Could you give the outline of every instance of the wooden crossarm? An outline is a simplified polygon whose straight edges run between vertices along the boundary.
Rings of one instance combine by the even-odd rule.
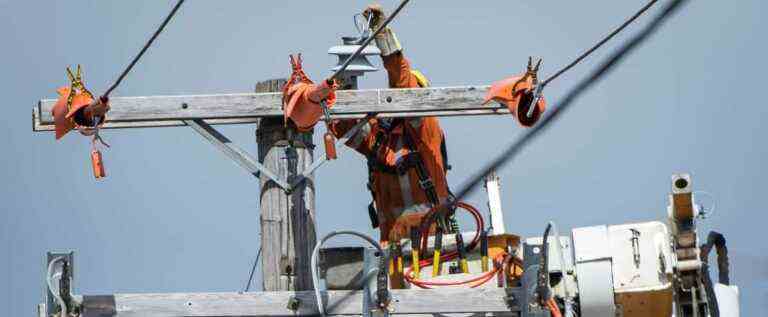
[[[284,292],[229,293],[121,294],[98,296],[83,296],[84,317],[95,316],[236,316],[313,316],[319,315],[313,291]],[[505,301],[506,293],[503,288],[446,288],[431,290],[409,289],[391,291],[390,315],[417,316],[457,313],[490,313],[504,315],[516,315],[515,310],[519,311],[519,307],[509,307]],[[358,316],[363,315],[363,291],[329,291],[324,293],[327,300],[326,308],[329,316],[345,315]],[[292,311],[286,305],[292,297],[298,302],[297,310]]]
[[[264,117],[282,116],[281,101],[282,93],[247,93],[237,94],[162,96],[136,97],[111,97],[111,108],[104,128],[130,128],[180,126],[185,125],[184,120],[203,119],[210,125],[253,123]],[[461,87],[439,87],[420,89],[386,89],[337,91],[337,103],[332,110],[332,118],[361,118],[372,112],[380,113],[379,117],[409,117],[508,114],[508,109],[495,103],[481,105],[489,86],[463,86]],[[40,101],[33,111],[33,131],[53,131],[53,120],[51,110],[56,100],[52,99],[45,99]]]

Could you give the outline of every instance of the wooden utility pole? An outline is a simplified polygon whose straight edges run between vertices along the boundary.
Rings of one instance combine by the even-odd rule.
[[[316,243],[315,193],[312,175],[287,192],[266,175],[260,175],[261,192],[260,201],[261,245],[263,249],[262,271],[264,291],[312,290],[312,284],[310,266],[311,253]],[[313,161],[313,131],[300,133],[293,127],[286,127],[282,117],[267,117],[260,120],[256,133],[259,161],[268,169],[289,182],[309,167]],[[256,85],[256,93],[279,92],[285,83],[284,79],[263,81]]]

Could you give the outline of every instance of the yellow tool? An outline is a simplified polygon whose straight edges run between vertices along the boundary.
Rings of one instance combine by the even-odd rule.
[[[420,253],[419,251],[421,239],[420,238],[420,232],[418,228],[414,227],[411,230],[411,254],[412,260],[411,258],[412,264],[411,262],[412,270],[416,278],[419,278],[420,274]]]
[[[67,111],[71,111],[72,104],[74,96],[76,91],[79,91],[92,99],[93,99],[93,94],[86,88],[82,79],[82,70],[81,65],[78,64],[75,74],[68,66],[66,69],[67,75],[70,82],[70,93],[67,99]]]
[[[441,266],[440,257],[442,249],[442,240],[443,232],[439,225],[436,230],[435,237],[435,242],[433,256],[433,269],[432,276],[435,277],[440,275],[441,271]]]
[[[488,233],[485,229],[481,233],[481,247],[480,251],[481,255],[481,266],[482,272],[488,272],[489,268],[488,257]]]
[[[398,241],[396,242],[395,243],[395,248],[396,266],[397,272],[399,276],[403,276],[402,275],[404,271],[404,262],[402,249],[401,245],[399,241]]]
[[[469,273],[468,264],[466,257],[464,243],[462,234],[459,232],[460,233],[456,233],[456,243],[457,251],[459,259],[459,263],[462,273]]]
[[[395,264],[396,262],[396,256],[395,251],[394,244],[390,244],[389,247],[389,252],[390,256],[389,258],[388,267],[389,275],[392,276],[396,274],[397,273]]]

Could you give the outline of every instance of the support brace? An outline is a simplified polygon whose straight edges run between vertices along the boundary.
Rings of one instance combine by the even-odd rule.
[[[349,130],[340,138],[336,140],[335,144],[337,147],[345,143],[357,133],[371,118],[375,117],[375,114],[370,114],[362,119],[354,126]],[[326,156],[323,156],[316,161],[306,170],[297,177],[294,180],[291,184],[291,188],[294,188],[299,185],[303,181],[309,177],[313,172],[321,166],[327,161]]]
[[[290,186],[285,180],[281,179],[271,171],[256,160],[243,150],[232,143],[233,142],[201,119],[195,119],[191,120],[184,120],[185,123],[191,127],[213,145],[220,150],[227,156],[257,178],[259,177],[259,173],[262,173],[269,178],[286,191],[290,192],[294,186]]]

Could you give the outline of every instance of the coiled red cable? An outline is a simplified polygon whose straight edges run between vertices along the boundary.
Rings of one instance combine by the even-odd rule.
[[[468,252],[472,250],[479,244],[481,233],[484,227],[484,222],[481,214],[475,207],[463,202],[458,202],[456,205],[457,209],[461,209],[470,213],[473,217],[476,223],[476,234],[467,247]],[[432,224],[436,221],[437,209],[440,206],[435,206],[427,212],[427,214],[423,217],[420,225],[421,235],[421,245],[420,250],[427,250],[428,246],[429,231]],[[451,251],[441,256],[441,260],[450,260],[458,254],[456,251]]]

